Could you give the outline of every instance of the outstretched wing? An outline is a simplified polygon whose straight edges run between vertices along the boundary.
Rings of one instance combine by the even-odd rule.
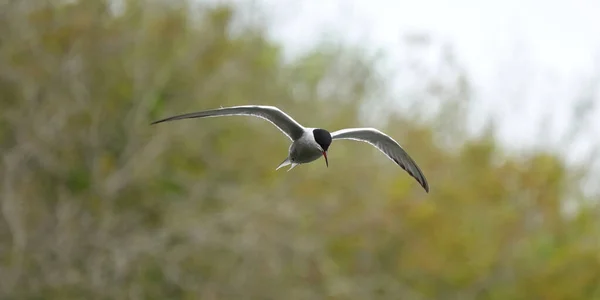
[[[408,154],[394,139],[374,128],[349,128],[336,131],[332,133],[332,139],[347,139],[365,142],[368,143],[377,148],[417,180],[427,193],[429,190],[429,185],[424,175],[418,166]]]
[[[259,117],[270,122],[283,132],[285,135],[293,141],[301,137],[304,132],[304,128],[296,121],[291,117],[276,107],[272,106],[250,105],[246,105],[244,106],[238,106],[188,113],[174,116],[156,121],[151,123],[152,125],[163,122],[177,120],[192,118],[197,118],[240,115]]]

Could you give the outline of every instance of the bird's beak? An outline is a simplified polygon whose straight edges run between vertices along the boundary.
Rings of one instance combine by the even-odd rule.
[[[326,162],[326,166],[328,167],[328,162],[327,153],[328,152],[324,151],[322,153],[324,157]]]

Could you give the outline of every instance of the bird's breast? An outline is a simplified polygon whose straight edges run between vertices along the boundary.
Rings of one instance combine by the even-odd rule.
[[[291,145],[290,150],[290,161],[297,163],[307,163],[315,160],[322,156],[321,150],[317,145],[313,145],[310,141],[304,140],[299,140]]]

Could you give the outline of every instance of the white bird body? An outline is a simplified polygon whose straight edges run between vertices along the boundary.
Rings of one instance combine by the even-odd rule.
[[[181,119],[210,117],[240,115],[259,117],[270,122],[283,132],[292,142],[289,148],[287,157],[275,170],[285,166],[291,165],[288,171],[298,165],[312,162],[323,156],[328,167],[327,151],[333,140],[342,139],[354,140],[368,143],[375,147],[416,179],[425,190],[429,192],[429,186],[425,177],[419,167],[401,146],[389,136],[374,128],[349,128],[336,131],[332,133],[324,129],[318,128],[305,128],[288,115],[276,107],[272,106],[250,105],[244,105],[196,112],[178,115],[153,122],[152,124]]]
[[[300,164],[308,163],[314,161],[323,156],[323,152],[322,148],[316,141],[313,134],[313,130],[317,128],[307,128],[301,137],[297,140],[293,141],[289,148],[288,157],[275,169],[277,170],[282,167],[289,165],[292,166],[287,170],[289,171],[296,166]]]

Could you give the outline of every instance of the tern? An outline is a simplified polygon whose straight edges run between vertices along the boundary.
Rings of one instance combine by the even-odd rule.
[[[251,116],[265,119],[274,125],[288,137],[292,142],[289,148],[287,157],[275,170],[291,164],[289,171],[298,165],[312,162],[323,156],[328,167],[327,153],[332,141],[344,139],[365,142],[375,147],[402,168],[420,184],[429,193],[429,185],[424,175],[416,163],[409,155],[393,138],[374,128],[348,128],[335,131],[331,133],[325,129],[305,127],[277,107],[261,105],[243,105],[188,113],[177,115],[152,122],[152,125],[164,122],[184,119],[226,116]]]

